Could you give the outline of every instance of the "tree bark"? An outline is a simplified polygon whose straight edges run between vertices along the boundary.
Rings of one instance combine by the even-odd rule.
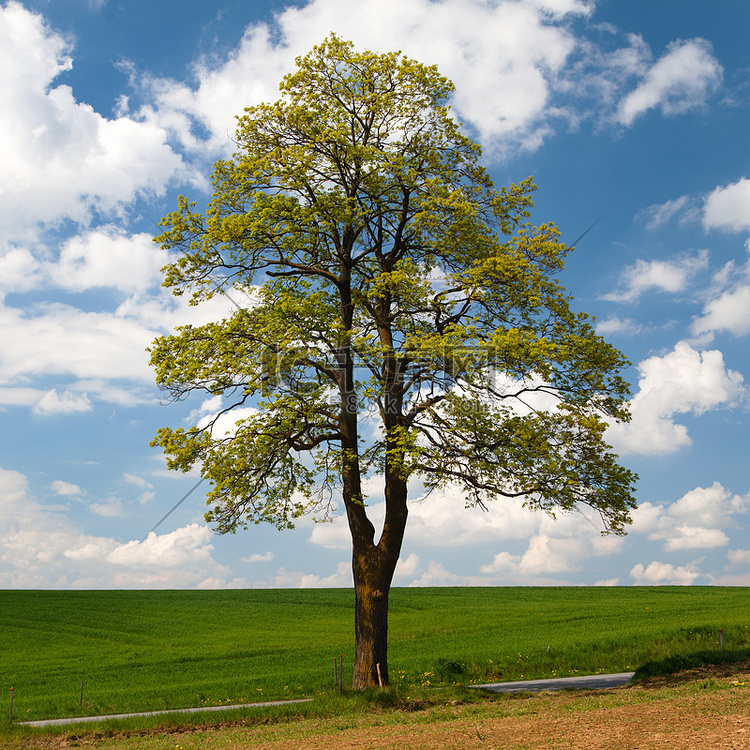
[[[389,592],[392,579],[380,560],[381,555],[377,547],[372,547],[368,550],[355,551],[353,555],[353,564],[355,595],[355,656],[353,682],[354,689],[363,689],[379,685],[378,672],[378,664],[383,685],[389,685],[387,650]]]
[[[395,569],[401,550],[407,518],[407,483],[395,474],[386,473],[386,516],[382,535],[377,545],[373,545],[373,539],[356,533],[352,526],[353,554],[353,570],[355,593],[355,657],[353,683],[354,690],[389,684],[388,655],[388,619],[389,595]]]

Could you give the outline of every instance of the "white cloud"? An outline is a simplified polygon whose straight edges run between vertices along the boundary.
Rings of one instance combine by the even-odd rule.
[[[111,378],[151,382],[153,376],[147,365],[146,348],[154,338],[155,332],[140,324],[138,320],[107,312],[88,312],[61,303],[43,303],[24,310],[0,306],[0,382],[10,383],[24,375],[41,374],[66,374],[82,379]],[[58,403],[63,397],[56,394],[49,397],[50,404]]]
[[[161,283],[162,277],[160,270],[167,262],[166,254],[155,246],[150,235],[144,233],[128,235],[121,229],[111,225],[104,225],[68,239],[63,245],[57,262],[45,267],[53,283],[63,289],[79,292],[98,287],[111,287],[128,294],[138,293]]]
[[[487,504],[487,511],[466,507],[462,494],[453,487],[430,494],[422,501],[417,498],[409,503],[409,517],[403,545],[403,550],[446,549],[499,545],[530,540],[524,555],[513,555],[505,551],[497,553],[492,562],[478,568],[479,576],[462,576],[448,572],[441,564],[432,562],[424,569],[417,554],[411,551],[406,560],[400,560],[396,576],[409,585],[489,585],[499,582],[518,582],[541,585],[555,582],[550,576],[582,569],[584,562],[593,556],[607,556],[619,553],[625,541],[618,536],[601,536],[602,527],[598,520],[591,520],[585,508],[573,513],[560,513],[555,520],[545,513],[527,510],[520,499],[498,500]],[[333,523],[317,524],[311,529],[310,542],[331,549],[350,550],[351,542],[345,516],[338,516]],[[382,501],[369,506],[368,513],[376,529],[381,529],[384,509]]]
[[[632,266],[625,269],[620,284],[620,289],[605,295],[603,299],[616,302],[633,303],[645,292],[651,289],[674,294],[685,290],[689,282],[694,276],[708,267],[708,250],[700,250],[691,255],[684,255],[673,260],[667,261],[658,260],[648,261],[640,259]]]
[[[123,504],[121,499],[116,497],[110,497],[99,503],[91,503],[89,506],[89,510],[93,513],[100,516],[111,518],[119,518],[124,517],[127,515],[124,509]]]
[[[394,581],[412,578],[417,574],[421,564],[419,557],[415,553],[411,553],[406,559],[400,558],[397,563],[394,575]]]
[[[486,511],[476,508],[466,508],[463,494],[454,487],[448,487],[443,490],[437,490],[423,499],[413,495],[409,505],[409,522],[406,530],[404,546],[408,548],[419,546],[452,547],[491,542],[497,540],[516,540],[528,537],[538,529],[543,515],[524,508],[521,499],[505,499],[488,503]],[[310,542],[331,549],[349,549],[351,544],[345,515],[335,517],[334,523],[318,523],[311,529]],[[384,515],[384,503],[375,501],[368,507],[368,514],[377,529],[381,528]]]
[[[748,509],[748,499],[732,494],[719,483],[715,482],[711,487],[699,487],[690,491],[670,506],[669,511],[672,516],[688,523],[711,527],[715,526],[722,527],[730,524],[732,515],[743,513]]]
[[[210,565],[212,545],[210,541],[212,537],[210,528],[195,523],[160,536],[151,531],[144,541],[132,541],[118,546],[105,556],[106,562],[113,564],[144,568],[157,567],[178,568],[187,564],[194,566],[199,558]]]
[[[670,44],[665,54],[649,69],[636,89],[626,96],[620,103],[617,114],[617,121],[626,126],[631,126],[638,116],[653,108],[660,108],[665,115],[681,114],[691,109],[704,107],[709,97],[722,83],[723,68],[713,56],[710,43],[700,38],[689,40],[679,40]]]
[[[83,495],[83,491],[78,485],[66,482],[62,480],[56,480],[51,483],[50,487],[57,495],[66,496]]]
[[[727,331],[736,336],[742,336],[750,333],[750,259],[740,269],[736,269],[734,262],[729,262],[714,277],[713,287],[709,292],[709,298],[703,308],[702,315],[694,320],[690,330],[697,336],[706,336],[710,339],[716,332]],[[750,253],[750,239],[745,245]]]
[[[410,583],[409,586],[414,587],[453,586],[463,586],[467,585],[467,581],[466,577],[449,572],[441,562],[430,561],[426,569],[421,576]]]
[[[606,437],[619,453],[668,454],[692,443],[686,426],[675,423],[674,416],[678,414],[698,415],[715,408],[736,406],[748,397],[741,373],[726,368],[721,351],[715,350],[698,352],[685,341],[677,342],[673,351],[663,356],[654,356],[639,363],[640,378],[638,384],[639,390],[629,404],[633,420],[628,424],[617,423],[609,426]]]
[[[737,549],[727,551],[727,558],[732,566],[746,566],[750,564],[750,550],[742,549]]]
[[[27,248],[9,246],[4,255],[0,256],[0,299],[10,292],[21,293],[37,287],[42,281],[41,264]]]
[[[257,581],[252,585],[256,588],[347,588],[353,586],[351,562],[339,562],[336,567],[337,571],[328,576],[324,576],[296,571],[291,571],[281,568],[267,580]]]
[[[138,502],[143,505],[147,504],[155,498],[155,493],[153,490],[153,485],[141,477],[126,473],[123,473],[123,478],[125,482],[135,485],[142,490],[138,498]]]
[[[632,512],[631,534],[646,534],[651,540],[664,542],[664,549],[671,552],[692,549],[714,549],[727,546],[730,540],[725,531],[736,524],[736,517],[745,513],[748,508],[748,497],[733,495],[716,481],[711,487],[696,487],[668,506],[644,502]]]
[[[698,568],[703,559],[701,559],[684,566],[675,566],[669,563],[653,561],[646,568],[641,562],[634,566],[630,572],[630,576],[634,579],[636,585],[662,585],[666,584],[677,585],[692,585],[701,574]]]
[[[603,320],[597,320],[596,325],[596,331],[598,335],[606,337],[616,334],[623,335],[639,335],[644,327],[631,318],[621,318],[614,316]]]
[[[711,529],[682,525],[675,528],[678,535],[667,540],[665,544],[665,550],[670,551],[676,551],[688,549],[713,549],[726,546],[729,542],[728,536],[722,531],[718,529]]]
[[[662,204],[654,204],[639,212],[638,217],[644,219],[648,230],[652,231],[669,222],[673,217],[681,212],[689,204],[689,199],[687,195],[683,195],[678,198],[670,200]]]
[[[143,478],[132,474],[127,473],[123,473],[122,478],[128,483],[133,484],[142,489],[147,489],[152,487],[153,485]]]
[[[750,331],[750,284],[728,291],[706,304],[702,316],[694,321],[691,327],[692,332],[698,335],[705,333],[713,333],[719,331],[728,331],[737,336],[747,335]]]
[[[0,469],[0,588],[178,588],[199,587],[204,581],[224,581],[228,570],[212,559],[211,531],[203,525],[193,524],[164,535],[149,534],[147,540],[121,543],[112,538],[91,536],[80,531],[59,508],[52,509],[39,503],[30,495],[26,478],[22,473]],[[54,484],[60,490],[71,490],[74,486],[58,481]],[[101,506],[117,507],[118,502],[105,501]]]
[[[272,551],[268,551],[264,553],[257,553],[241,559],[244,562],[250,563],[265,562],[270,562],[275,558],[275,554]]]
[[[65,390],[63,393],[58,393],[57,389],[53,388],[44,394],[34,406],[33,411],[36,414],[47,416],[55,414],[67,414],[91,411],[93,407],[87,395],[85,394],[75,394]]]
[[[175,326],[188,323],[198,325],[225,317],[235,304],[225,296],[218,295],[208,303],[191,307],[185,298],[175,298],[159,288],[152,296],[139,293],[129,296],[113,310],[82,310],[70,304],[43,302],[17,308],[4,304],[0,296],[0,403],[30,406],[39,414],[71,413],[90,410],[95,400],[127,405],[154,401],[155,396],[154,375],[148,364],[147,349],[157,335],[172,331]],[[139,269],[144,279],[152,273],[154,258],[146,251],[143,236],[138,235],[133,241],[115,237],[115,245],[122,241],[121,253],[133,252],[134,257],[129,268]],[[45,390],[28,387],[29,380],[37,375],[54,376],[59,381],[71,381],[68,386]],[[86,270],[90,277],[112,278],[111,286],[129,287],[129,280],[118,281],[115,267],[108,276],[95,260],[98,270]],[[49,276],[48,269],[56,264],[40,265],[39,279]],[[145,253],[139,259],[138,248]],[[92,243],[91,254],[96,251]]]
[[[573,528],[555,528],[554,524],[547,524],[546,533],[539,533],[531,538],[527,550],[521,555],[513,555],[505,551],[496,554],[490,564],[481,566],[480,571],[485,574],[498,574],[503,578],[525,583],[541,575],[550,575],[573,572],[581,569],[584,562],[593,556],[611,556],[620,551],[624,543],[622,537],[602,536],[585,524],[579,523]]]
[[[384,51],[400,49],[407,55],[428,64],[434,64],[457,85],[454,106],[462,120],[476,131],[485,146],[506,137],[529,148],[537,148],[550,128],[548,119],[562,115],[550,104],[557,78],[578,43],[567,25],[571,19],[589,16],[593,4],[571,0],[484,3],[477,0],[357,0],[313,0],[304,4],[291,6],[276,14],[272,24],[262,23],[247,28],[240,44],[223,63],[205,59],[194,66],[195,87],[166,80],[146,80],[155,105],[142,110],[147,120],[174,132],[188,150],[206,147],[195,136],[191,125],[196,120],[209,129],[213,150],[230,149],[229,136],[234,133],[236,115],[246,106],[277,99],[279,80],[292,69],[294,55],[304,54],[333,31],[362,48]]]
[[[703,223],[706,230],[719,229],[737,232],[750,230],[750,179],[742,178],[736,183],[721,187],[717,187],[706,199],[703,214]]]
[[[30,236],[36,224],[56,224],[65,218],[86,224],[94,211],[113,214],[142,194],[163,194],[166,185],[182,168],[181,160],[166,143],[166,131],[152,123],[140,122],[124,117],[110,120],[103,117],[86,104],[78,102],[69,86],[53,84],[59,75],[72,67],[72,45],[48,27],[41,16],[28,11],[19,3],[11,1],[0,8],[0,140],[3,145],[3,168],[0,174],[0,230],[5,238]]]

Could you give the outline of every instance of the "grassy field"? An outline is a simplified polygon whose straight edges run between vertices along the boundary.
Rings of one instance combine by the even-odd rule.
[[[7,718],[10,686],[14,688],[14,718],[18,721],[56,717],[208,705],[326,694],[333,689],[333,658],[342,653],[349,682],[353,656],[353,593],[349,590],[235,590],[227,591],[138,591],[74,592],[0,591],[0,694],[5,694],[0,709]],[[645,663],[718,648],[721,628],[727,650],[750,649],[750,599],[745,588],[651,587],[647,588],[467,588],[394,589],[391,594],[390,663],[392,681],[402,689],[603,672],[631,671]]]

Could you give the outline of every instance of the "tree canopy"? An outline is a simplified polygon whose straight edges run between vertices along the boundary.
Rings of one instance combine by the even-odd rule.
[[[603,437],[608,420],[627,420],[623,355],[597,335],[588,316],[573,309],[571,297],[557,279],[569,250],[552,224],[531,225],[532,179],[497,189],[481,164],[481,148],[463,134],[448,105],[454,86],[435,69],[394,53],[361,52],[333,35],[297,61],[297,70],[283,79],[278,102],[248,108],[238,120],[235,155],[215,163],[212,199],[205,213],[181,196],[177,210],[162,220],[161,247],[178,252],[165,269],[165,285],[197,304],[231,288],[248,300],[225,319],[202,326],[184,326],[154,342],[151,354],[158,384],[177,400],[195,392],[223,396],[222,408],[211,421],[186,429],[162,428],[154,442],[166,451],[170,468],[187,470],[196,465],[211,484],[207,517],[221,533],[263,521],[287,528],[304,513],[325,514],[341,502],[352,534],[356,642],[355,687],[387,682],[387,598],[408,515],[408,481],[417,476],[428,490],[448,486],[470,506],[521,496],[528,507],[553,513],[587,505],[600,515],[604,532],[624,533],[633,504],[634,474],[620,465]],[[362,482],[368,476],[381,478],[387,508],[379,536],[369,518]],[[230,430],[220,429],[232,412],[240,414]]]

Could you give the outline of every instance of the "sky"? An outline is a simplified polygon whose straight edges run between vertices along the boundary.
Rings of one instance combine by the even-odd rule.
[[[0,588],[86,589],[125,588],[326,587],[351,586],[350,545],[344,519],[323,525],[304,518],[292,532],[259,525],[233,535],[218,536],[204,523],[205,489],[196,476],[168,472],[161,451],[148,445],[160,426],[187,426],[212,412],[210,400],[166,404],[147,362],[149,342],[179,325],[217,319],[231,308],[226,297],[192,308],[160,286],[165,256],[151,241],[181,193],[205,205],[212,162],[231,154],[235,117],[250,105],[277,98],[279,81],[301,56],[333,31],[363,49],[397,51],[439,68],[457,86],[452,105],[467,134],[483,145],[485,165],[498,186],[535,177],[535,223],[554,222],[574,249],[560,278],[574,297],[574,308],[595,315],[597,330],[628,356],[632,420],[607,432],[623,464],[638,473],[637,508],[626,537],[606,536],[586,510],[552,518],[500,500],[485,511],[467,508],[450,488],[424,499],[414,487],[409,522],[394,585],[750,585],[750,85],[750,3],[745,0],[320,0],[234,2],[203,0],[0,0]],[[374,516],[382,509],[382,492],[373,480],[370,499]]]

